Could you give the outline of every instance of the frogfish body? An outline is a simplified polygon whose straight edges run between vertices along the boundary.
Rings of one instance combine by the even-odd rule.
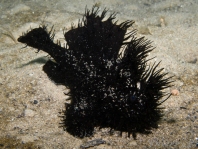
[[[72,29],[65,33],[64,36],[67,43],[67,47],[61,47],[60,45],[53,42],[54,35],[52,30],[48,32],[46,26],[42,26],[38,28],[33,29],[19,37],[18,41],[36,49],[46,51],[56,62],[65,76],[67,85],[70,89],[71,103],[66,106],[65,115],[63,121],[64,128],[70,133],[76,136],[82,137],[92,135],[94,131],[94,127],[106,127],[123,132],[134,133],[138,132],[145,133],[149,132],[151,128],[157,128],[157,123],[162,116],[162,112],[160,106],[162,102],[162,98],[166,95],[162,90],[169,87],[171,82],[169,77],[164,77],[168,74],[162,72],[163,68],[157,69],[159,63],[148,66],[146,57],[153,49],[151,42],[145,39],[135,37],[136,30],[127,33],[127,29],[133,25],[134,21],[126,21],[119,24],[114,21],[116,17],[115,12],[105,19],[107,11],[105,8],[99,16],[99,7],[93,7],[91,11],[86,9],[83,19],[79,22],[77,27],[72,26]]]

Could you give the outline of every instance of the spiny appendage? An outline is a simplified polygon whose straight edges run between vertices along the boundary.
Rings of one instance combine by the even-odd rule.
[[[121,29],[126,31],[127,29],[133,25],[134,21],[130,20],[125,21],[119,24],[116,23],[119,21],[114,21],[116,17],[116,13],[115,12],[110,14],[108,18],[105,20],[104,20],[106,15],[108,11],[106,8],[102,11],[101,15],[99,15],[99,7],[94,6],[91,11],[87,9],[85,11],[85,16],[84,14],[83,18],[81,22],[80,20],[78,26],[81,27],[82,27],[83,24],[86,28],[87,27],[91,25],[95,25],[93,24],[100,22],[102,26],[103,25],[104,25],[108,24],[109,28],[113,29],[113,27],[117,26],[118,29]]]
[[[93,11],[86,10],[86,12],[82,20],[78,22],[78,26],[76,29],[73,25],[71,30],[65,33],[65,38],[69,46],[69,49],[73,51],[73,53],[75,56],[79,55],[83,58],[88,59],[90,59],[86,61],[91,61],[95,64],[97,63],[97,59],[102,59],[105,61],[109,61],[109,60],[117,58],[120,48],[126,44],[125,42],[130,38],[131,38],[134,33],[134,31],[131,32],[125,35],[127,29],[135,22],[131,21],[126,21],[117,25],[117,23],[112,21],[116,18],[114,13],[110,15],[110,17],[105,20],[104,18],[106,15],[107,10],[105,8],[100,16],[99,14],[98,16],[98,9],[99,8],[95,7],[91,10]]]

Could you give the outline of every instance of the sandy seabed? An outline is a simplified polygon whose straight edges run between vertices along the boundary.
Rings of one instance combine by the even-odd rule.
[[[0,90],[0,148],[44,148],[49,149],[53,148],[60,149],[78,149],[80,145],[90,140],[101,138],[107,142],[105,144],[89,148],[100,149],[140,149],[155,148],[168,149],[172,148],[177,149],[198,148],[198,61],[198,0],[124,0],[126,1],[114,0],[99,1],[93,0],[52,0],[43,0],[1,0],[0,5]],[[150,53],[150,57],[156,56],[155,61],[162,61],[159,67],[164,67],[166,72],[175,76],[173,86],[166,91],[170,92],[174,89],[179,90],[179,95],[170,97],[163,105],[165,107],[164,112],[164,116],[159,124],[159,128],[152,130],[152,133],[148,135],[138,134],[136,140],[129,138],[125,135],[121,137],[114,135],[106,135],[105,130],[96,131],[96,134],[92,137],[81,139],[74,137],[58,126],[61,121],[60,112],[65,109],[65,104],[67,96],[63,94],[69,90],[64,86],[56,84],[48,78],[42,69],[48,58],[45,52],[34,53],[38,50],[28,47],[24,49],[22,44],[17,42],[17,38],[23,33],[42,24],[50,26],[54,25],[56,32],[55,40],[59,40],[64,44],[63,35],[63,27],[70,29],[72,22],[77,25],[78,19],[82,18],[86,6],[90,9],[94,4],[100,6],[101,9],[108,8],[110,12],[118,12],[117,16],[120,21],[131,20],[135,21],[134,28],[138,29],[137,37],[145,36],[149,40],[153,41],[152,45],[156,47],[154,51]]]

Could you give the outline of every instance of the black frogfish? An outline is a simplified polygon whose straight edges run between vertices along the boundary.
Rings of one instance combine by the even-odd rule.
[[[136,30],[126,31],[133,25],[134,21],[125,21],[119,24],[115,20],[117,14],[113,13],[106,17],[107,11],[105,8],[100,14],[98,7],[94,7],[90,10],[86,9],[83,19],[79,21],[77,27],[72,26],[71,30],[64,33],[67,46],[63,47],[53,42],[54,34],[52,29],[48,32],[46,26],[41,26],[30,31],[19,37],[18,41],[36,49],[44,51],[52,57],[60,68],[70,89],[71,103],[66,106],[65,115],[63,119],[63,126],[69,133],[79,137],[83,137],[93,135],[95,126],[101,128],[107,127],[122,132],[127,132],[134,135],[138,132],[143,133],[149,132],[153,128],[157,128],[157,124],[162,116],[162,109],[160,105],[171,96],[165,94],[162,90],[171,86],[171,77],[167,77],[167,73],[162,72],[163,68],[158,69],[159,63],[155,63],[149,67],[147,56],[154,49],[151,45],[151,42],[143,37],[139,38],[136,37]],[[165,95],[167,98],[163,99]]]

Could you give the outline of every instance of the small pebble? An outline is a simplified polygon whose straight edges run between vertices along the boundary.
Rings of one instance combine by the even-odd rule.
[[[24,112],[24,115],[27,117],[32,117],[36,114],[35,113],[34,111],[30,109],[26,109]]]
[[[174,96],[178,96],[179,95],[179,91],[177,89],[173,89],[171,92],[172,95]]]
[[[131,146],[136,146],[137,144],[137,142],[135,141],[131,141],[131,143],[130,141],[128,145]]]
[[[195,64],[197,62],[197,58],[195,58],[189,61],[187,62],[190,63]]]
[[[36,100],[34,100],[33,103],[36,104],[39,102]]]

